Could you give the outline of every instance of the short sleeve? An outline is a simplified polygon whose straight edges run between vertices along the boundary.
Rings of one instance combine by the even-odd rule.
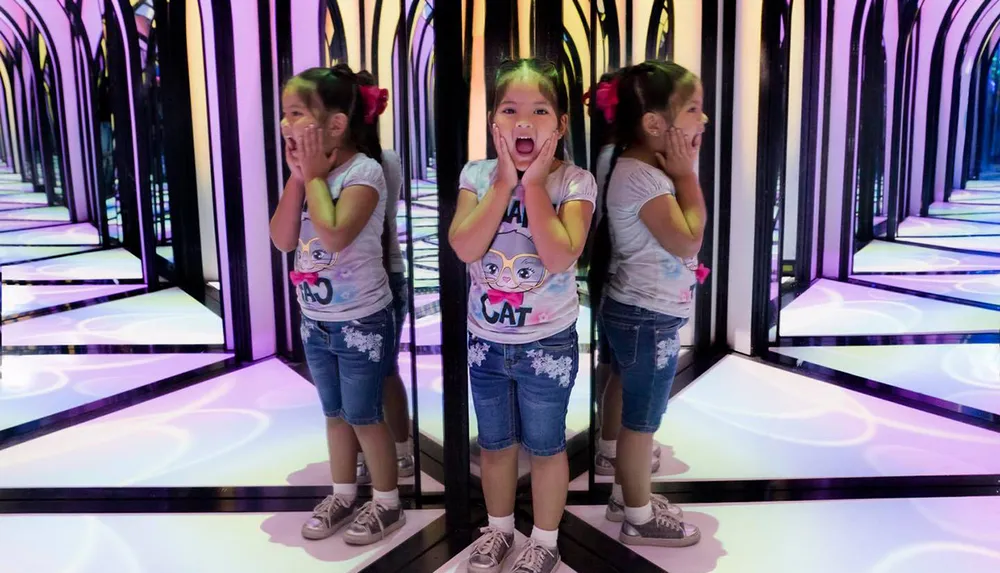
[[[595,178],[590,172],[574,166],[567,174],[565,182],[565,194],[562,200],[563,203],[574,201],[586,201],[596,206],[597,194],[597,186]]]
[[[370,187],[376,190],[380,197],[385,197],[387,187],[384,173],[381,165],[373,159],[366,156],[361,160],[354,164],[345,176],[343,183],[343,188],[360,185]]]
[[[459,188],[475,192],[480,199],[485,194],[488,189],[493,165],[496,161],[482,160],[467,162],[460,175],[460,181]]]
[[[643,164],[637,168],[630,170],[623,186],[628,203],[634,205],[636,211],[640,210],[647,202],[662,195],[674,195],[675,191],[672,181],[664,174]]]

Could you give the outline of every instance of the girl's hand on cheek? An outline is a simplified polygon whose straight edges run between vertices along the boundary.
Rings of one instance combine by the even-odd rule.
[[[330,172],[336,160],[336,149],[330,157],[325,154],[320,129],[314,125],[309,125],[302,130],[298,145],[298,153],[303,180],[308,183],[314,179],[325,179]]]
[[[518,185],[518,177],[516,168],[512,159],[507,141],[501,134],[498,126],[494,123],[492,127],[492,134],[494,146],[497,152],[497,166],[493,181],[493,185],[500,190],[507,192],[511,191]]]
[[[541,147],[539,154],[533,161],[529,167],[525,172],[522,180],[525,187],[544,187],[552,165],[556,148],[560,139],[558,133],[552,133],[544,142]]]
[[[674,179],[686,177],[694,175],[694,165],[700,149],[700,136],[693,139],[685,135],[679,130],[675,128],[670,128],[667,136],[666,147],[666,155],[657,153],[657,160],[664,173]]]

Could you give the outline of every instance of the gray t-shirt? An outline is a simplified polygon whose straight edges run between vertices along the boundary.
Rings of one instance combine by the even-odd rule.
[[[387,188],[386,219],[388,224],[389,240],[388,244],[389,270],[393,273],[405,273],[405,264],[401,252],[397,227],[397,215],[403,180],[401,161],[397,153],[392,150],[382,150],[382,167]]]
[[[520,344],[534,342],[559,333],[574,324],[578,317],[579,305],[576,283],[576,266],[556,275],[545,270],[534,244],[524,201],[524,189],[519,185],[514,192],[490,249],[481,260],[468,265],[470,277],[470,291],[468,303],[468,329],[475,336],[499,343]],[[563,163],[547,177],[546,187],[550,200],[557,210],[565,203],[573,201],[586,201],[594,204],[596,197],[596,183],[591,173],[574,165]],[[464,167],[460,179],[460,188],[475,192],[480,200],[488,193],[497,160],[472,161]]]
[[[691,315],[697,258],[682,259],[665,250],[642,221],[639,214],[642,207],[649,201],[663,195],[675,195],[674,183],[660,170],[636,159],[621,157],[617,164],[611,178],[607,200],[609,223],[612,241],[612,264],[616,270],[609,282],[607,293],[615,301],[686,319]]]
[[[352,159],[332,171],[326,179],[333,201],[337,202],[344,188],[359,185],[371,187],[378,193],[378,204],[362,231],[348,247],[338,253],[330,253],[323,246],[312,225],[307,208],[303,206],[299,242],[296,252],[295,272],[299,274],[296,289],[302,312],[308,318],[319,321],[342,322],[363,318],[385,308],[392,300],[386,273],[383,267],[381,238],[386,207],[386,185],[381,166],[375,160],[358,152]]]

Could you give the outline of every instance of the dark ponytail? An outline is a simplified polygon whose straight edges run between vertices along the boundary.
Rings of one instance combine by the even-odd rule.
[[[355,132],[352,124],[352,134],[356,134],[354,142],[358,150],[373,158],[382,166],[384,159],[378,129],[378,119],[370,123],[365,122],[364,115],[364,105],[359,92],[359,103],[361,124]],[[381,240],[383,266],[386,272],[387,276],[391,275],[390,257],[391,231],[388,218],[389,209],[388,202],[389,197],[388,180],[386,180],[387,192],[386,216],[383,217],[383,229]],[[377,86],[377,80],[370,72],[363,70],[355,74],[357,86]],[[337,67],[343,66],[347,66],[340,63]],[[383,166],[383,175],[385,170]]]

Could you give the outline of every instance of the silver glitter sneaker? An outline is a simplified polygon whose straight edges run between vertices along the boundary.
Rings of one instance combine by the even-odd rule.
[[[598,452],[595,461],[595,474],[605,476],[615,476],[615,464],[616,458],[610,458]],[[655,474],[659,471],[661,462],[660,457],[660,447],[655,443],[656,449],[652,452],[651,463],[651,474]]]
[[[414,456],[410,454],[397,456],[397,470],[399,478],[405,478],[412,477],[415,472],[415,465]],[[371,476],[370,471],[365,461],[358,461],[356,471],[356,480],[358,485],[369,485],[371,482]]]
[[[311,540],[320,540],[330,537],[345,525],[351,521],[354,516],[356,506],[355,501],[342,495],[329,495],[314,508],[313,515],[302,527],[302,537]]]
[[[678,520],[683,518],[683,512],[680,507],[672,504],[663,495],[652,495],[650,501],[654,508],[658,506],[663,508],[669,514],[673,517]],[[608,502],[605,516],[608,521],[619,523],[625,520],[624,504],[619,504],[612,496]]]
[[[398,455],[397,453],[397,470],[399,478],[406,478],[414,476],[415,470],[415,462],[413,454],[408,454]]]
[[[358,461],[356,468],[356,483],[359,485],[371,485],[371,475],[369,469],[365,461]]]
[[[632,523],[627,520],[623,521],[619,538],[622,543],[629,545],[659,546],[664,547],[686,547],[696,544],[700,539],[700,532],[697,527],[692,524],[685,523],[675,518],[662,507],[654,506],[652,519],[645,523],[637,525]]]
[[[368,545],[379,541],[400,528],[405,524],[405,516],[402,507],[391,508],[374,501],[369,501],[362,506],[355,516],[353,521],[344,534],[344,541],[351,545]]]
[[[467,573],[500,573],[507,558],[513,553],[514,539],[514,533],[505,533],[493,527],[485,527],[479,530],[484,534],[472,545],[472,552],[466,566]]]
[[[561,560],[559,553],[557,549],[549,549],[539,544],[533,539],[529,538],[521,552],[513,564],[510,573],[552,573],[559,567]]]

